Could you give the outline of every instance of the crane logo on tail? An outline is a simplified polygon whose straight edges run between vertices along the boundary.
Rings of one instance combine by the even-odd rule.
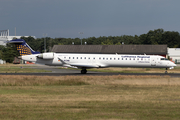
[[[17,49],[22,57],[22,55],[28,55],[32,54],[30,49],[27,47],[22,45],[16,44]]]
[[[37,52],[32,49],[23,39],[15,39],[17,40],[12,40],[7,43],[14,43],[15,44],[17,49],[22,57],[24,55],[38,54],[41,52]]]

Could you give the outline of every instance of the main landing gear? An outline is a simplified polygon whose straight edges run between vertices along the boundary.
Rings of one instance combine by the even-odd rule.
[[[81,73],[82,74],[86,74],[87,72],[86,68],[82,68]]]
[[[169,73],[167,71],[168,68],[166,68],[165,74]]]

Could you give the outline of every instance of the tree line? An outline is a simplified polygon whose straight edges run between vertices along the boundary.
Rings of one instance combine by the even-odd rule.
[[[87,45],[117,45],[126,44],[130,45],[134,44],[141,45],[145,44],[146,45],[157,45],[168,44],[166,45],[170,48],[179,48],[180,46],[180,34],[179,32],[171,31],[165,31],[162,29],[154,29],[156,30],[151,30],[147,33],[145,34],[130,36],[132,35],[113,36],[107,36],[109,37],[103,36],[101,36],[97,38],[95,37],[83,38],[82,41],[83,46],[86,42]],[[25,38],[27,37],[23,37],[20,39],[24,39],[32,48],[33,49],[42,53],[44,52],[44,42],[46,42],[46,48],[47,52],[50,52],[53,46],[56,45],[72,45],[72,44],[76,45],[80,45],[81,43],[81,39],[79,38],[52,38],[48,37],[44,38],[38,38],[36,39],[32,37]],[[12,62],[12,61],[14,58],[14,56],[18,56],[19,55],[16,50],[15,46],[10,44],[11,45],[7,44],[7,46],[0,46],[0,55],[1,59],[5,60],[8,62]]]

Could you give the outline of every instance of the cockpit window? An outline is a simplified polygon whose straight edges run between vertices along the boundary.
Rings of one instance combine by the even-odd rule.
[[[167,60],[169,59],[163,58],[160,59],[163,60]]]

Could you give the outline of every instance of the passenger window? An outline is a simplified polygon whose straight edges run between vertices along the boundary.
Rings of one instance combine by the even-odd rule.
[[[163,60],[167,60],[169,59],[163,58],[160,59]]]
[[[112,58],[109,59],[112,60]]]
[[[108,60],[108,58],[105,59]]]
[[[122,59],[123,61],[123,58]]]
[[[78,57],[77,58],[78,60]]]
[[[105,58],[102,59],[105,60]]]
[[[83,58],[86,59],[86,57]]]
[[[99,57],[99,60],[101,60],[101,57]]]
[[[116,60],[116,58],[113,59]]]
[[[87,58],[90,59],[90,58],[91,57]]]
[[[79,58],[82,59],[82,58],[83,57]]]
[[[120,58],[117,59],[120,60]]]
[[[93,58],[94,60],[96,59],[94,58]]]
[[[71,57],[68,58],[71,59]]]

